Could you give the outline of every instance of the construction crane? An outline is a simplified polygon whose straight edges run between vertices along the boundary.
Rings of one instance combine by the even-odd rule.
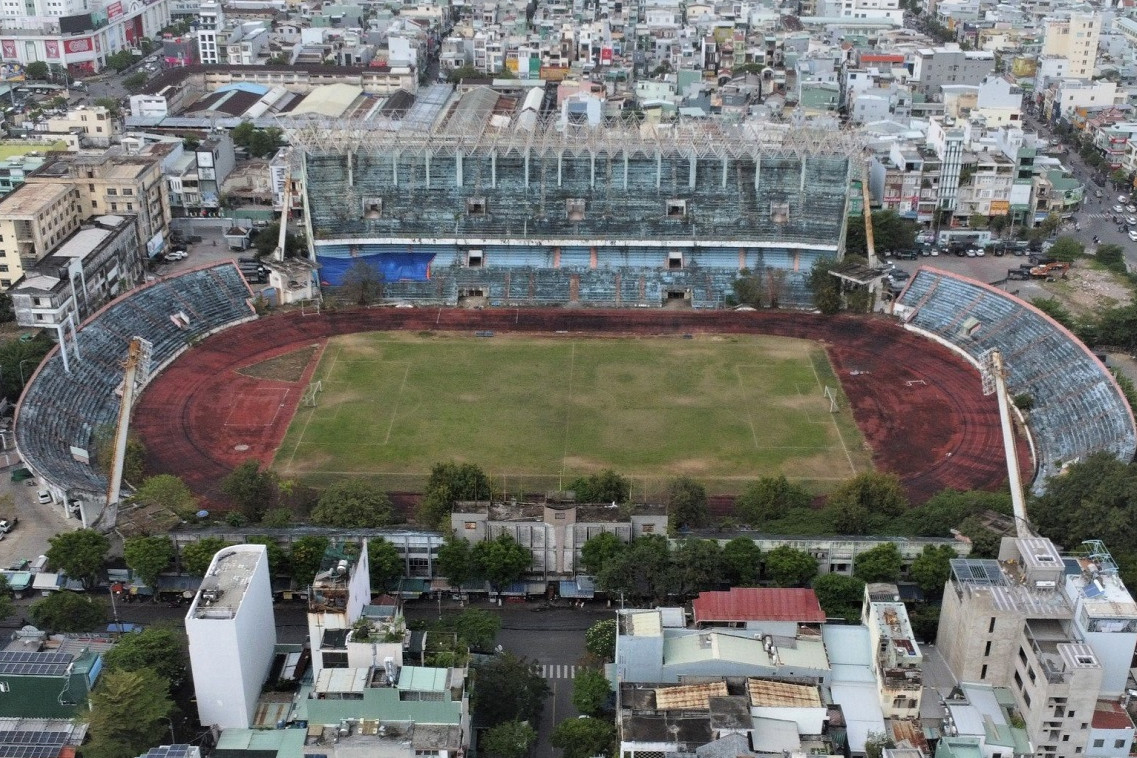
[[[871,197],[869,183],[869,172],[870,158],[866,157],[862,164],[862,192],[864,224],[865,228],[866,254],[869,268],[876,268],[879,263],[876,256],[874,236],[871,213]]]
[[[1005,371],[1001,353],[997,350],[989,350],[981,358],[984,395],[989,395],[994,392],[997,396],[1008,476],[1017,536],[1021,538],[1036,536],[1028,520],[1025,507],[1025,500],[1015,441],[1014,429],[1010,414],[1010,400],[1006,385]]]
[[[126,359],[123,364],[124,374],[120,406],[115,432],[107,495],[107,512],[120,500],[122,479],[131,413],[135,395],[136,381],[140,372],[149,373],[149,347],[142,338],[137,336],[131,339]]]
[[[273,258],[274,262],[283,262],[285,255],[287,236],[288,223],[290,215],[291,195],[291,163],[287,162],[285,169],[283,195],[283,204],[279,226],[278,243],[274,251]]]

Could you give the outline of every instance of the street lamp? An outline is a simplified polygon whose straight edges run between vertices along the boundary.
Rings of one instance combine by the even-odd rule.
[[[23,368],[24,363],[31,361],[36,359],[22,359],[19,364],[19,368],[21,379],[21,387],[25,386],[26,384]]]

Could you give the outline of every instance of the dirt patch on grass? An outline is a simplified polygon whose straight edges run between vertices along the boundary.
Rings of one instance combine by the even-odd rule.
[[[1072,269],[1067,280],[1049,289],[1075,316],[1083,317],[1099,311],[1104,308],[1127,304],[1132,300],[1132,290],[1114,274],[1108,271],[1083,266]]]
[[[240,369],[236,372],[253,378],[294,383],[300,381],[317,348],[315,344],[262,362],[253,364]]]

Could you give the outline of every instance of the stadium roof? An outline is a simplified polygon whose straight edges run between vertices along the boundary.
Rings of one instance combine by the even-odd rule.
[[[311,114],[335,118],[345,113],[351,105],[363,92],[361,87],[342,83],[338,83],[315,88],[297,105],[291,111],[294,115]]]
[[[695,624],[755,621],[791,621],[805,623],[824,623],[825,617],[813,589],[777,588],[733,588],[728,591],[702,592],[692,603]]]

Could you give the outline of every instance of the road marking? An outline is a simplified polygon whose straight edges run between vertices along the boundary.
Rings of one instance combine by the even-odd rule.
[[[551,680],[562,679],[575,679],[576,665],[556,664],[541,665],[541,674],[542,678]]]

